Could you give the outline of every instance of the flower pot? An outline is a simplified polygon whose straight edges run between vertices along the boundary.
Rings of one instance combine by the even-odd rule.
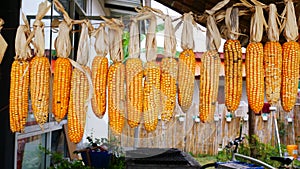
[[[86,165],[92,167],[96,169],[104,168],[107,169],[109,166],[111,155],[112,154],[107,152],[109,151],[96,151],[89,149],[84,149],[86,150],[82,151],[81,152],[82,159],[85,164]]]

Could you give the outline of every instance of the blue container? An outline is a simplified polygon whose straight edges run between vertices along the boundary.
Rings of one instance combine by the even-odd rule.
[[[218,162],[217,164],[217,168],[220,169],[264,169],[264,167],[256,165],[257,164],[252,164],[243,162],[235,161],[232,161],[228,162]]]
[[[87,150],[89,151],[81,152],[82,159],[85,164],[92,167],[96,169],[108,169],[110,161],[111,155],[111,153],[109,153],[106,151],[100,151]]]

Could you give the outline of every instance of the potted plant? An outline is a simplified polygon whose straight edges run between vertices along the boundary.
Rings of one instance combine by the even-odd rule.
[[[80,153],[82,158],[83,162],[87,165],[94,168],[103,168],[108,169],[113,158],[114,159],[120,157],[122,153],[122,150],[118,143],[116,138],[113,138],[109,140],[107,138],[103,138],[99,139],[97,138],[93,139],[93,138],[89,136],[87,137],[88,143],[88,147],[85,148],[80,150],[76,151],[76,153]]]

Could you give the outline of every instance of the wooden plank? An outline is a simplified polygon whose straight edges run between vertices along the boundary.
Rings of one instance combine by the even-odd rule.
[[[66,140],[68,149],[68,152],[71,160],[73,160],[78,159],[78,155],[73,153],[77,148],[76,144],[70,141],[70,139],[68,135],[68,129],[67,124],[64,124],[63,127]]]

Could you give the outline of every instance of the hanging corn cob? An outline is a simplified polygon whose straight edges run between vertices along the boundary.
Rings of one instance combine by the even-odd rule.
[[[37,122],[43,130],[43,125],[48,119],[49,98],[50,94],[50,64],[48,58],[44,56],[44,49],[45,45],[44,38],[44,34],[43,27],[44,29],[44,24],[41,20],[50,8],[51,6],[49,2],[45,1],[39,5],[39,9],[36,18],[35,22],[33,23],[34,29],[33,31],[35,38],[34,42],[36,46],[35,51],[35,57],[31,60],[30,65],[30,94],[32,103],[32,107],[35,118]]]
[[[108,63],[108,59],[106,58],[107,52],[108,43],[107,40],[107,34],[105,30],[104,24],[101,24],[99,28],[96,30],[95,37],[96,37],[95,44],[95,49],[97,53],[97,56],[93,59],[92,66],[92,75],[93,87],[94,91],[92,101],[92,108],[94,112],[94,113],[97,117],[101,118],[104,116],[106,109],[106,89],[107,83]]]
[[[26,34],[29,30],[29,25],[22,25],[18,27],[15,40],[15,46],[16,54],[14,62],[12,64],[11,72],[10,77],[11,75],[10,88],[9,110],[10,122],[10,128],[12,132],[23,132],[26,122],[28,114],[28,102],[29,80],[29,62],[28,60],[30,56],[30,49],[26,42]]]
[[[239,12],[238,8],[228,8],[226,11],[225,21],[228,32],[227,37],[228,35],[228,38],[225,43],[224,46],[224,56],[225,78],[225,104],[229,112],[233,112],[238,108],[242,94],[242,50],[240,42],[238,39],[238,35],[235,33],[238,32],[239,27]],[[236,32],[234,33],[231,32]]]
[[[269,7],[268,33],[268,35],[269,40],[264,46],[264,61],[265,79],[266,97],[269,103],[272,105],[276,104],[279,101],[280,97],[281,78],[282,60],[282,49],[281,44],[277,41],[279,41],[279,32],[277,20],[277,9],[275,4],[270,4]]]
[[[217,100],[219,83],[220,61],[218,50],[219,46],[220,46],[221,36],[218,29],[216,25],[215,19],[213,15],[209,15],[207,19],[207,32],[206,36],[207,40],[206,42],[207,46],[207,50],[201,57],[200,77],[199,108],[199,117],[202,122],[211,122],[213,118],[215,112]]]
[[[71,83],[72,70],[72,66],[68,58],[70,54],[71,50],[71,44],[69,36],[69,32],[71,27],[64,21],[62,21],[59,25],[59,32],[57,37],[55,41],[55,48],[57,52],[57,57],[58,57],[55,62],[54,72],[53,87],[53,106],[52,108],[54,116],[57,122],[59,122],[64,118],[67,113],[69,104],[70,93]]]
[[[84,132],[85,125],[86,119],[86,115],[88,106],[88,102],[90,98],[91,94],[91,90],[90,86],[91,82],[90,72],[90,68],[86,65],[88,61],[88,44],[89,40],[88,29],[85,23],[82,23],[82,29],[79,41],[78,49],[77,54],[77,58],[76,62],[71,61],[74,68],[72,72],[70,97],[68,113],[68,135],[71,142],[76,143],[81,142]]]
[[[264,80],[263,57],[263,46],[260,42],[262,38],[263,30],[263,24],[265,24],[262,7],[257,5],[255,7],[255,12],[251,19],[250,34],[250,42],[247,47],[246,50],[246,85],[248,101],[250,107],[255,113],[259,113],[262,109],[264,104]]]
[[[156,43],[157,45],[155,32],[156,28],[156,22],[157,24],[156,18],[154,14],[150,12],[147,13],[145,13],[145,15],[149,15],[150,19],[148,30],[146,37],[146,57],[147,61],[145,65],[144,72],[145,79],[144,80],[144,93],[143,108],[144,126],[146,130],[146,131],[150,132],[155,130],[157,126],[158,122],[158,115],[161,111],[160,88],[160,76],[161,74],[159,65],[156,62],[157,55],[156,52]]]
[[[176,87],[178,72],[178,67],[177,62],[174,58],[176,51],[176,42],[174,30],[170,16],[166,16],[165,19],[164,45],[164,49],[165,55],[161,62],[161,94],[162,108],[161,119],[165,121],[169,121],[173,116],[174,109],[175,107],[176,99],[177,85]]]
[[[141,60],[139,58],[140,53],[139,42],[138,23],[136,18],[132,18],[131,21],[130,31],[129,52],[129,57],[126,62],[125,66],[126,88],[126,99],[127,117],[127,121],[130,127],[133,128],[138,126],[139,125],[143,109],[143,83],[142,85],[143,79],[143,64]]]
[[[282,46],[282,74],[281,97],[281,103],[284,110],[284,111],[288,112],[292,110],[295,104],[298,90],[299,72],[300,51],[300,47],[298,41],[297,43],[297,39],[299,35],[297,27],[296,15],[295,14],[294,6],[293,2],[289,0],[286,5],[286,20],[284,34],[287,40]]]
[[[125,67],[122,62],[123,58],[122,37],[122,30],[124,26],[120,20],[116,19],[107,19],[102,17],[106,22],[109,29],[109,49],[111,60],[113,60],[113,64],[109,67],[108,76],[108,109],[109,125],[111,130],[116,134],[121,134],[124,126],[125,118],[125,90],[124,86],[125,76]]]
[[[193,21],[194,23],[193,17],[191,12],[189,13],[185,13],[183,17],[183,23],[184,21],[183,28],[181,38],[182,38],[181,42],[181,46],[183,50],[180,54],[179,57],[179,61],[178,82],[178,100],[179,104],[184,112],[186,112],[190,107],[192,103],[193,99],[194,86],[195,74],[195,66],[196,64],[195,55],[193,51],[194,46],[193,33]]]

